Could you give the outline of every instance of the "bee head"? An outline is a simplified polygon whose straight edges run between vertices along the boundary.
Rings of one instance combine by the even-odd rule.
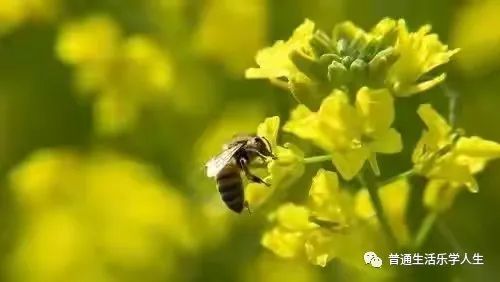
[[[267,157],[269,157],[276,160],[276,156],[272,153],[272,150],[270,142],[264,137],[256,136],[254,136],[248,140],[247,144],[247,148],[251,148],[254,149],[263,155]]]

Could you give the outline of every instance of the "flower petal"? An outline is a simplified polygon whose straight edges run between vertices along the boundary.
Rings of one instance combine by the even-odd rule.
[[[383,207],[392,228],[399,242],[403,244],[408,243],[409,239],[409,232],[406,220],[406,211],[408,204],[409,194],[410,188],[406,179],[401,179],[390,183],[380,188],[379,193]],[[370,200],[368,190],[362,189],[356,194],[355,201],[355,211],[358,217],[367,220],[375,218],[376,213]]]
[[[332,152],[332,161],[338,171],[345,180],[350,180],[356,175],[357,175],[370,155],[370,151],[365,147],[361,147],[343,152]]]
[[[251,68],[246,70],[245,77],[248,78],[275,78],[284,77],[288,78],[293,76],[298,70],[289,58],[289,54],[294,50],[301,51],[307,51],[310,49],[309,42],[312,37],[315,26],[313,22],[307,19],[298,27],[297,27],[293,34],[286,42],[281,40],[276,42],[272,47],[268,47],[261,50],[257,53],[256,61],[260,68]]]
[[[361,139],[362,127],[362,120],[354,107],[350,104],[346,93],[337,90],[324,99],[318,112],[320,123],[320,131],[329,137],[328,139],[333,146],[335,146],[329,150],[343,150],[350,149],[354,142]]]
[[[326,203],[336,199],[338,195],[339,191],[339,183],[337,174],[323,169],[320,169],[314,177],[312,181],[311,187],[309,191],[309,196],[315,206],[322,206]]]
[[[315,225],[309,222],[309,210],[305,207],[296,205],[292,203],[288,203],[279,207],[276,212],[276,220],[280,226],[290,231],[302,231],[310,229]]]
[[[429,104],[423,104],[419,106],[417,112],[422,120],[426,125],[428,129],[425,135],[427,146],[429,146],[431,150],[436,150],[445,147],[451,143],[450,134],[451,136],[452,128],[448,124],[444,118]]]
[[[404,20],[398,20],[398,40],[395,47],[400,55],[399,60],[391,67],[387,80],[393,89],[396,96],[408,96],[428,89],[444,80],[443,74],[423,83],[416,82],[424,75],[438,66],[449,62],[450,58],[458,52],[458,49],[451,50],[441,42],[436,34],[428,34],[432,28],[428,25],[422,27],[416,32],[410,33]]]
[[[284,228],[276,227],[271,230],[266,232],[265,232],[261,240],[261,244],[266,248],[270,250],[277,255],[284,258],[291,258],[295,257],[303,250],[304,246],[304,236],[302,232],[290,232],[283,229]]]
[[[456,196],[462,190],[459,185],[454,185],[446,180],[432,179],[427,184],[424,191],[423,201],[425,206],[429,209],[438,212],[442,212],[448,210],[452,205]]]
[[[356,98],[356,109],[364,119],[364,130],[367,135],[387,130],[393,122],[395,113],[394,112],[394,99],[387,89],[378,89],[376,90],[364,87],[358,91]]]
[[[390,129],[385,131],[378,135],[376,137],[370,144],[369,142],[370,149],[374,152],[386,154],[392,154],[396,153],[401,152],[403,148],[402,139],[400,133],[391,127]]]
[[[500,157],[500,144],[493,141],[486,140],[476,136],[470,137],[462,137],[458,140],[454,149],[457,154],[461,154],[473,157],[489,159],[498,158]]]
[[[280,124],[280,120],[279,116],[274,116],[272,117],[266,118],[262,123],[258,125],[257,130],[257,135],[266,138],[270,143],[273,150],[276,148],[277,144],[277,138]]]

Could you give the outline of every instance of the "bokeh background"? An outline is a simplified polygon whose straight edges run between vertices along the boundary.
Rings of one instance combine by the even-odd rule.
[[[463,50],[445,70],[449,73],[445,88],[459,95],[457,124],[469,134],[500,141],[500,0],[287,0],[0,0],[0,281],[273,281],[302,282],[327,281],[376,281],[361,270],[341,265],[334,261],[324,268],[310,266],[306,261],[281,260],[260,246],[260,236],[267,225],[266,212],[257,210],[251,215],[236,215],[228,211],[219,200],[213,181],[204,177],[203,164],[236,132],[253,132],[265,116],[278,115],[285,120],[294,104],[290,94],[263,81],[244,80],[244,70],[252,65],[256,51],[278,39],[286,38],[307,17],[326,31],[342,20],[350,20],[367,29],[384,17],[404,18],[412,29],[430,23],[443,41]],[[484,266],[406,267],[400,273],[406,280],[463,281],[496,281],[500,275],[500,234],[498,204],[500,200],[500,162],[494,162],[479,176],[480,194],[460,194],[454,207],[442,218],[424,247],[427,252],[478,252],[486,257]],[[432,101],[444,114],[448,109],[442,86],[428,92],[408,99],[398,105],[397,129],[405,136],[405,144],[415,143],[423,128],[414,113],[418,103]],[[384,175],[390,176],[409,168],[410,149],[402,154],[380,160]],[[314,167],[292,187],[291,200],[305,198],[314,171]],[[408,218],[414,230],[422,216],[421,206],[417,203],[410,207]]]

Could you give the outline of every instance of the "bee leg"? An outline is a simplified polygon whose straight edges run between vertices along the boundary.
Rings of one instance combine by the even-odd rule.
[[[248,201],[245,200],[244,202],[244,206],[247,210],[249,214],[252,214],[252,212],[249,205]]]
[[[264,162],[268,162],[268,159],[271,158],[274,160],[278,158],[272,154],[269,156],[267,156],[263,154],[259,151],[254,149],[248,149],[246,150],[254,153],[260,157]]]
[[[257,176],[251,173],[248,167],[248,161],[244,158],[240,158],[239,161],[240,166],[243,170],[248,180],[256,183],[260,183],[266,185],[266,186],[270,186],[270,184],[266,182]]]

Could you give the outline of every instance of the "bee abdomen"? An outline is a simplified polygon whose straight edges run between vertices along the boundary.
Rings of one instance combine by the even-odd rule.
[[[221,171],[216,178],[218,189],[222,199],[228,207],[235,212],[239,213],[243,210],[244,206],[244,195],[241,177],[239,170],[230,169],[226,169]]]

